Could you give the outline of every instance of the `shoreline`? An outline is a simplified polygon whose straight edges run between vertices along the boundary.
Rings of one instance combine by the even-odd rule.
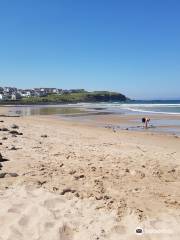
[[[105,108],[90,107],[71,105],[67,104],[63,104],[58,108],[55,104],[50,107],[45,104],[41,110],[42,105],[30,106],[4,106],[2,109],[0,106],[0,113],[5,110],[7,114],[8,110],[11,117],[18,113],[18,116],[22,116],[28,114],[27,116],[33,115],[38,116],[45,116],[43,117],[49,116],[53,118],[76,121],[85,122],[92,122],[92,124],[99,125],[103,127],[111,128],[118,131],[120,130],[137,131],[135,132],[143,131],[147,131],[155,133],[155,132],[167,134],[180,135],[180,115],[168,114],[151,114],[145,115],[144,113],[140,113],[136,114],[133,111],[132,114],[128,113],[118,113],[109,111]],[[141,120],[145,116],[152,119],[148,129],[144,129]]]

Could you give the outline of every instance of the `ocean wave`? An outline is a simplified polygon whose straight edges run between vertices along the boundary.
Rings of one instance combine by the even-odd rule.
[[[124,109],[135,112],[144,113],[157,114],[161,114],[176,115],[180,115],[180,111],[179,113],[177,112],[170,112],[156,111],[147,110],[139,109],[128,108],[124,108]]]
[[[168,107],[180,107],[180,104],[121,104],[121,106],[125,106],[126,108],[126,106],[139,107],[163,107],[161,108]]]
[[[164,104],[156,103],[129,103],[109,102],[103,102],[99,103],[80,103],[76,104],[76,106],[81,107],[88,109],[93,108],[104,108],[108,111],[112,111],[116,112],[121,111],[127,111],[143,113],[160,114],[180,115],[180,103],[162,103]]]

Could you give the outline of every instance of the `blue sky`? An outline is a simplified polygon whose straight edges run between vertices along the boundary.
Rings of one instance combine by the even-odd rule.
[[[47,86],[63,88],[84,88],[90,90],[112,90],[119,91],[132,98],[143,99],[155,99],[180,98],[180,0],[5,0],[0,1],[0,86],[10,85],[25,88]]]

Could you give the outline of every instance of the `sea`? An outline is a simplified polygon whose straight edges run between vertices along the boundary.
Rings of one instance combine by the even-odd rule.
[[[125,124],[118,125],[113,127],[121,129],[127,129],[131,130],[144,131],[144,129],[141,121],[142,117],[148,117],[151,119],[150,124],[150,130],[174,134],[180,136],[180,100],[170,100],[166,101],[158,100],[147,101],[141,100],[136,101],[120,102],[81,103],[72,104],[40,105],[12,106],[10,111],[10,115],[30,116],[35,115],[51,115],[57,117],[65,118],[68,120],[73,117],[73,120],[78,121],[91,121],[93,115],[101,115],[112,114],[126,116],[126,115],[133,116],[130,121]]]
[[[135,101],[121,102],[115,102],[81,103],[72,104],[46,105],[36,105],[16,106],[12,107],[12,113],[16,113],[22,115],[48,115],[82,113],[83,111],[94,112],[94,111],[98,112],[102,112],[120,114],[146,114],[150,115],[157,114],[180,115],[180,100],[165,100],[167,101],[157,100],[148,101],[140,100]]]
[[[180,100],[153,100],[149,101],[141,100],[137,100],[135,101],[122,102],[94,103],[82,103],[76,104],[76,106],[83,107],[87,109],[95,109],[104,110],[116,113],[133,114],[144,114],[142,113],[149,114],[157,114],[180,115]]]

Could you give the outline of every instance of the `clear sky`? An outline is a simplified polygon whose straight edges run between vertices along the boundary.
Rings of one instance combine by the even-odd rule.
[[[114,90],[119,91],[132,98],[142,99],[165,98],[180,98],[180,0],[0,0],[0,85],[4,86],[7,85],[25,88],[32,87],[84,88],[88,90]]]

